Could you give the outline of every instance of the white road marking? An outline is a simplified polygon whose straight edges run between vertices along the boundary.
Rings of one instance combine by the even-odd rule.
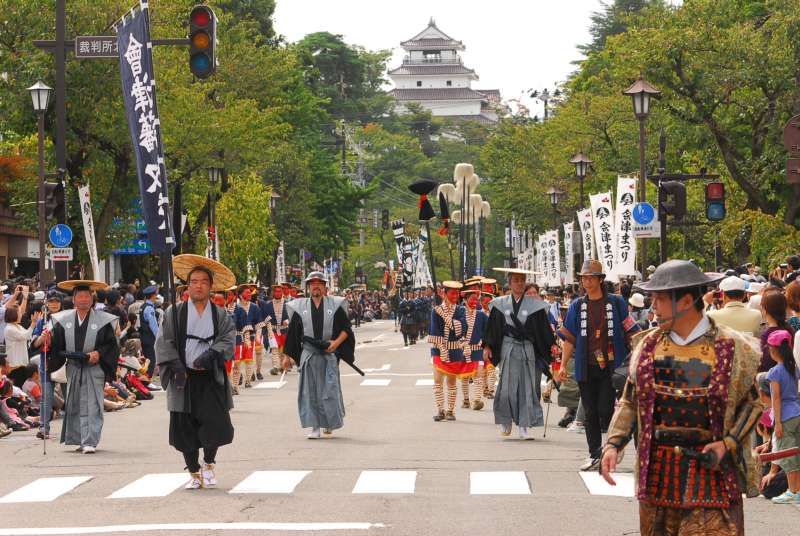
[[[362,471],[352,493],[357,494],[414,494],[417,471]]]
[[[54,477],[40,478],[0,498],[0,503],[48,502],[52,501],[82,484],[92,479],[92,476],[74,476],[70,477]]]
[[[362,370],[366,373],[374,373],[387,372],[391,370],[391,364],[384,364],[379,368],[369,368],[364,369]]]
[[[403,346],[405,347],[390,348],[387,350],[392,351],[403,351],[408,350],[412,347],[410,346]]]
[[[181,473],[170,473],[148,474],[129,484],[111,494],[108,498],[112,499],[150,497],[163,497],[168,495],[180,487],[184,486],[189,480],[189,475],[185,472]]]
[[[385,528],[385,524],[379,523],[358,522],[304,523],[247,522],[233,522],[227,523],[177,523],[113,525],[81,527],[0,528],[0,536],[48,536],[98,534],[159,531],[240,531],[244,530],[259,531],[290,531],[294,532],[309,531],[369,530],[376,528]]]
[[[275,390],[280,389],[288,383],[285,381],[275,381],[273,382],[261,382],[253,386],[254,389],[271,389]]]
[[[417,380],[415,386],[432,386],[434,385],[434,381],[431,377],[427,379],[421,379]]]
[[[589,493],[593,495],[600,495],[626,497],[634,497],[634,475],[630,473],[612,473],[612,476],[618,485],[612,486],[605,481],[597,471],[590,471],[588,472],[579,472],[580,475]]]
[[[470,495],[496,495],[531,494],[530,486],[524,471],[499,471],[495,472],[470,472]]]
[[[403,377],[408,377],[431,376],[430,371],[425,373],[372,373],[372,375],[382,376]],[[361,375],[356,373],[349,374],[341,374],[341,377],[361,377]]]
[[[257,471],[252,473],[246,478],[234,487],[229,493],[265,493],[286,494],[293,493],[296,487],[311,471]]]
[[[364,379],[360,385],[365,386],[388,386],[392,379]]]

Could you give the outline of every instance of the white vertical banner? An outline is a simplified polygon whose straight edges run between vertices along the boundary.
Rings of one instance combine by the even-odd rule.
[[[636,271],[635,263],[637,251],[635,238],[633,236],[633,223],[632,213],[636,200],[636,188],[638,178],[618,176],[617,188],[615,226],[616,250],[616,274],[620,276],[635,275]]]
[[[561,287],[560,257],[559,236],[558,229],[547,231],[548,263],[547,285],[551,287]]]
[[[616,281],[616,241],[614,237],[615,228],[611,192],[590,195],[591,206],[595,238],[598,255],[598,259],[603,264],[607,280]]]
[[[582,242],[582,253],[585,260],[595,259],[595,246],[593,230],[593,226],[592,213],[591,209],[584,209],[577,212],[579,230],[581,234]]]
[[[300,248],[299,253],[299,261],[301,272],[301,281],[304,281],[306,277],[306,267],[305,250],[302,248]]]
[[[276,260],[276,267],[275,284],[282,284],[286,282],[285,279],[286,270],[285,265],[285,259],[284,242],[280,241],[277,253]]]
[[[89,186],[85,185],[78,188],[78,192],[83,224],[85,238],[94,278],[100,278],[99,263],[94,229]]]
[[[538,267],[537,271],[543,274],[542,282],[547,285],[548,279],[548,266],[547,243],[547,238],[546,233],[538,235],[537,245],[538,261]]]
[[[564,285],[572,285],[574,282],[574,263],[573,240],[573,222],[563,223],[564,231],[564,242],[565,266],[565,274]]]

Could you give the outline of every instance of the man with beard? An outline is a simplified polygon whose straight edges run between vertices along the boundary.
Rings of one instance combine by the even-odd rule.
[[[327,278],[319,271],[310,273],[306,279],[306,291],[310,293],[310,298],[297,298],[287,305],[291,317],[284,350],[283,369],[288,370],[292,365],[292,361],[298,365],[300,376],[298,392],[298,409],[302,428],[311,428],[308,439],[319,439],[322,431],[327,435],[342,427],[345,413],[338,364],[339,359],[354,363],[355,340],[347,314],[347,301],[340,297],[326,296]]]

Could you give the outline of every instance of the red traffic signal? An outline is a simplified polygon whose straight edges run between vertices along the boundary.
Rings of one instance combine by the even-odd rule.
[[[191,10],[189,24],[190,56],[189,60],[191,72],[198,78],[206,78],[216,71],[216,55],[215,51],[216,41],[216,18],[213,12],[208,6],[198,5]]]
[[[724,219],[726,215],[725,196],[725,188],[723,182],[713,182],[706,184],[705,191],[706,215],[707,219],[711,221],[720,221]]]

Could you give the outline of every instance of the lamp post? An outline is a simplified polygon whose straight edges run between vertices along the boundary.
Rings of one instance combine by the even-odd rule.
[[[48,106],[52,89],[41,81],[28,88],[31,97],[34,110],[38,116],[38,185],[37,200],[39,255],[39,281],[43,288],[45,273],[45,254],[46,232],[45,201],[45,190],[44,186],[45,174],[44,149],[44,116]]]
[[[645,148],[646,143],[645,132],[645,122],[649,114],[650,103],[651,97],[658,95],[662,92],[653,86],[641,76],[622,94],[631,96],[633,105],[634,114],[639,122],[639,158],[640,162],[639,185],[639,202],[646,202],[646,181]],[[644,274],[647,261],[647,244],[646,239],[642,239],[641,273]]]
[[[216,215],[215,211],[216,191],[217,184],[221,182],[224,171],[224,168],[218,167],[207,167],[210,186],[208,194],[208,225],[209,257],[217,261],[219,256],[218,249],[218,241],[216,225]]]
[[[553,225],[554,229],[558,230],[558,215],[557,206],[559,202],[560,198],[565,192],[555,187],[550,187],[546,193],[548,194],[553,211]]]
[[[570,162],[575,165],[576,176],[579,180],[580,190],[579,205],[581,210],[585,208],[584,201],[584,181],[590,166],[594,162],[588,158],[580,151],[574,155]]]

